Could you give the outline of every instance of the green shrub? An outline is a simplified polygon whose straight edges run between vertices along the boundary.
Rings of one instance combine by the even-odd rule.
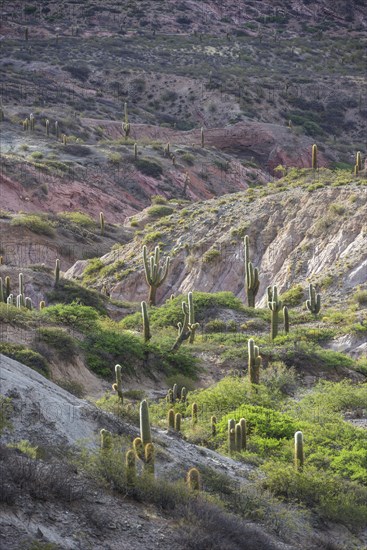
[[[211,263],[216,261],[221,255],[220,251],[218,249],[214,248],[212,248],[205,252],[202,258],[203,263]]]
[[[363,305],[367,305],[367,290],[357,290],[353,295],[353,300],[359,304],[359,306]]]
[[[97,225],[96,226],[96,221],[92,219],[89,215],[81,212],[62,212],[58,214],[60,218],[71,222],[81,227],[89,229],[96,229]]]
[[[150,176],[154,178],[159,179],[163,172],[162,167],[157,161],[145,158],[135,160],[135,165],[138,169],[141,172],[145,175]]]
[[[82,306],[89,306],[95,309],[98,313],[105,314],[106,312],[106,298],[99,293],[82,286],[73,281],[61,279],[56,287],[51,291],[47,293],[47,296],[49,303],[73,304],[75,307]]]
[[[214,319],[210,321],[208,321],[205,325],[205,332],[225,332],[227,328],[227,325],[225,321],[218,319]]]
[[[164,205],[158,205],[158,204],[151,207],[147,210],[147,212],[149,216],[154,218],[158,218],[170,215],[175,211],[172,207]]]
[[[48,321],[49,321],[69,327],[82,332],[91,330],[96,327],[97,320],[99,316],[96,310],[91,307],[82,305],[73,301],[71,304],[59,304],[47,307],[41,310],[40,316]]]
[[[53,237],[55,236],[55,231],[53,226],[51,222],[44,217],[38,214],[21,214],[11,219],[10,225],[15,226],[25,227],[31,231],[35,233]]]
[[[304,288],[300,285],[296,285],[288,290],[281,294],[280,299],[283,303],[285,305],[289,307],[295,307],[301,305],[304,300]]]
[[[0,342],[0,353],[1,353],[31,368],[41,374],[47,378],[49,377],[50,372],[48,364],[44,357],[40,354],[22,345],[5,342]]]
[[[77,352],[77,346],[75,341],[64,329],[52,327],[40,327],[37,334],[38,339],[42,342],[44,342],[55,350],[59,358],[63,360],[72,360],[75,356]]]
[[[164,196],[160,195],[154,195],[152,196],[151,197],[151,203],[154,205],[162,205],[167,203],[167,200]]]

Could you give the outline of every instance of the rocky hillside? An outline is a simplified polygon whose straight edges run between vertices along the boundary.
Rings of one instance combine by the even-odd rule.
[[[210,292],[230,290],[244,300],[243,236],[249,234],[251,246],[251,260],[260,270],[260,287],[257,299],[259,304],[263,304],[267,286],[274,283],[283,292],[297,285],[312,282],[319,285],[331,305],[346,301],[358,286],[366,288],[365,249],[367,195],[364,186],[367,180],[356,181],[345,172],[334,173],[323,169],[316,174],[309,170],[290,170],[287,176],[273,184],[201,203],[177,205],[173,202],[152,207],[140,216],[131,219],[130,226],[137,226],[133,240],[105,255],[100,260],[79,261],[66,273],[67,277],[86,281],[99,289],[106,284],[112,297],[119,300],[138,301],[146,298],[146,288],[141,256],[142,244],[151,248],[159,244],[163,253],[172,257],[170,272],[165,285],[158,290],[160,302],[173,295],[193,290]]]

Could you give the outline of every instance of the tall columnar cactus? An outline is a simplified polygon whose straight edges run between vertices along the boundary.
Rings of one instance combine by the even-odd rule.
[[[116,381],[117,382],[112,385],[113,390],[117,392],[119,399],[120,397],[121,402],[123,402],[122,383],[122,369],[121,365],[117,364],[116,366],[115,364],[115,371]]]
[[[104,235],[105,227],[105,223],[104,216],[103,212],[100,212],[99,215],[100,227],[100,231],[102,236]]]
[[[144,341],[147,342],[151,339],[152,336],[150,330],[150,325],[148,312],[147,305],[145,301],[141,301],[141,310],[142,314],[143,326]]]
[[[309,286],[309,298],[306,302],[306,306],[309,311],[314,315],[316,315],[320,312],[321,304],[321,295],[316,293],[315,287],[311,283]]]
[[[65,147],[67,144],[67,138],[66,134],[63,134],[62,137],[62,142]]]
[[[241,448],[242,450],[246,450],[247,448],[247,424],[245,419],[243,418],[241,418],[239,423],[241,427]]]
[[[178,396],[178,385],[175,383],[173,386],[173,398],[174,402],[177,400]]]
[[[35,118],[33,114],[34,113],[31,113],[29,119],[29,126],[31,132],[32,130],[32,133],[35,129]]]
[[[195,322],[195,314],[193,298],[193,293],[189,291],[188,295],[188,299],[189,323],[190,333],[189,342],[190,344],[194,343],[196,329],[198,328],[199,324]]]
[[[13,294],[9,294],[9,296],[7,298],[6,302],[8,306],[10,305],[14,305],[14,298]]]
[[[134,159],[137,160],[138,156],[138,148],[137,143],[134,143]]]
[[[30,297],[25,297],[25,307],[30,310],[34,309],[33,308],[33,306],[32,301]]]
[[[285,306],[284,305],[283,310],[284,329],[284,330],[287,335],[289,332],[289,311],[287,306]]]
[[[282,308],[282,302],[278,298],[278,294],[277,287],[275,284],[272,288],[270,285],[267,289],[268,303],[268,307],[271,311],[271,339],[274,340],[278,334],[278,330],[279,312]]]
[[[4,120],[4,111],[0,106],[0,122],[3,122]]]
[[[295,433],[295,466],[296,470],[302,470],[304,463],[304,457],[303,438],[303,434],[300,430]]]
[[[46,135],[48,138],[50,130],[49,126],[50,128],[50,123],[48,119],[46,119],[45,123],[46,131]]]
[[[188,339],[191,338],[192,332],[194,334],[200,323],[190,323],[190,296],[188,299],[188,303],[182,301],[182,309],[184,316],[183,323],[179,322],[178,325],[178,335],[176,340],[172,348],[172,351],[177,351],[181,344]],[[193,309],[192,293],[188,293],[191,294],[191,304]],[[191,313],[192,319],[194,316],[194,312],[192,308]]]
[[[19,281],[19,294],[25,295],[24,294],[24,277],[23,273],[19,273],[18,279]]]
[[[59,138],[59,134],[60,130],[59,129],[59,125],[58,121],[55,121],[55,134],[57,139]]]
[[[169,389],[167,393],[166,398],[167,403],[172,403],[174,402],[173,397],[173,393],[172,389]]]
[[[318,166],[317,154],[318,152],[317,146],[318,145],[314,144],[312,146],[312,169],[316,170]]]
[[[355,164],[354,169],[354,175],[357,176],[359,175],[359,169],[358,164]]]
[[[144,460],[144,471],[151,475],[154,475],[155,458],[155,454],[154,447],[152,443],[148,443],[145,445]]]
[[[11,277],[7,276],[5,278],[5,292],[6,298],[11,294],[10,285],[10,278]]]
[[[130,131],[130,124],[128,120],[128,115],[127,104],[125,101],[124,106],[124,121],[122,125],[122,129],[125,135],[125,139],[127,139],[129,137]]]
[[[169,431],[174,430],[175,420],[175,413],[174,409],[170,409],[167,414],[167,421],[168,429]]]
[[[197,424],[198,418],[198,407],[197,403],[193,403],[192,406],[192,423],[193,425]]]
[[[45,301],[43,299],[41,302],[40,300],[39,306],[39,310],[41,310],[46,307]]]
[[[182,387],[181,392],[181,400],[183,403],[186,402],[187,398],[188,391],[187,391],[186,387]]]
[[[217,431],[216,425],[217,423],[217,418],[216,416],[212,416],[211,419],[211,430],[212,436],[215,436]]]
[[[241,452],[242,448],[242,428],[240,424],[238,422],[235,426],[235,449],[237,452]]]
[[[134,486],[136,478],[136,456],[133,450],[130,449],[126,454],[125,458],[126,474],[127,485],[131,487],[132,486]]]
[[[174,423],[174,427],[175,431],[180,432],[181,428],[181,421],[182,417],[181,413],[176,413],[175,416]]]
[[[356,164],[358,167],[358,171],[362,170],[362,160],[360,151],[359,150],[356,154]]]
[[[201,488],[201,477],[199,472],[196,468],[192,468],[188,471],[186,480],[188,487],[190,491],[199,491]]]
[[[101,449],[104,450],[111,449],[112,445],[112,435],[108,430],[104,429],[100,430],[100,435]]]
[[[236,449],[236,432],[235,434],[236,423],[234,419],[230,419],[229,421],[228,419],[228,449],[230,453],[233,453]]]
[[[148,258],[147,248],[144,244],[143,249],[143,262],[145,273],[146,281],[150,288],[148,301],[150,306],[156,305],[156,294],[157,290],[163,283],[168,275],[168,271],[170,263],[170,257],[166,257],[166,262],[164,267],[159,265],[160,263],[160,253],[159,248],[157,245],[153,254]]]
[[[254,268],[252,263],[249,257],[249,238],[247,234],[244,238],[244,251],[245,273],[245,281],[247,297],[248,305],[250,307],[255,307],[255,301],[259,288],[259,274],[257,266]]]
[[[5,297],[3,283],[2,277],[0,277],[0,301],[1,303],[5,302]]]
[[[55,286],[57,286],[59,282],[60,278],[60,259],[56,259],[55,266]]]
[[[204,148],[205,142],[204,131],[203,127],[201,127],[201,147]]]
[[[149,412],[147,400],[143,400],[140,405],[140,434],[142,442],[144,446],[148,443],[152,443],[150,427]]]
[[[251,337],[248,341],[248,373],[251,384],[259,384],[260,372],[260,368],[262,364],[261,358],[259,354],[259,347],[255,345],[254,341]]]

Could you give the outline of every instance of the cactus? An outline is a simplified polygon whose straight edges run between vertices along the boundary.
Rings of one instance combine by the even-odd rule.
[[[318,149],[317,151],[317,146],[318,145],[314,144],[312,146],[312,169],[316,170],[318,166],[317,155]]]
[[[174,427],[175,431],[180,432],[181,428],[181,421],[182,417],[181,413],[176,413],[174,420]]]
[[[354,175],[357,176],[359,175],[359,169],[358,164],[355,164],[354,169]]]
[[[259,348],[255,344],[253,339],[248,339],[248,373],[251,384],[259,384],[260,370],[262,363],[261,358],[259,354]]]
[[[29,119],[29,128],[31,132],[32,130],[32,133],[35,129],[35,118],[33,114],[34,113],[31,113]]]
[[[46,131],[46,135],[48,138],[49,134],[49,128],[50,124],[48,119],[46,119],[45,123]]]
[[[166,398],[167,403],[173,403],[173,393],[172,389],[169,389],[167,393]]]
[[[183,197],[186,197],[188,185],[191,183],[191,180],[189,175],[187,171],[185,174],[185,176],[183,190]]]
[[[258,267],[254,268],[252,263],[249,258],[249,238],[247,234],[244,238],[244,251],[245,273],[245,281],[247,297],[248,305],[250,307],[255,307],[255,299],[259,289],[259,278]]]
[[[242,446],[242,428],[240,424],[238,422],[235,426],[235,448],[236,452],[241,452]]]
[[[7,276],[5,278],[5,292],[6,298],[10,295],[11,291],[10,290],[10,278],[11,277]]]
[[[134,486],[136,478],[136,457],[134,451],[130,449],[126,454],[125,457],[126,475],[127,485],[130,486]]]
[[[198,405],[195,403],[193,403],[192,406],[192,423],[193,425],[197,424],[198,418]]]
[[[60,278],[60,260],[58,259],[56,259],[55,266],[55,286],[57,286],[59,282]]]
[[[228,419],[228,449],[230,453],[233,453],[236,449],[236,432],[235,434],[236,423],[234,419],[230,419],[229,421]]]
[[[181,400],[183,403],[186,402],[187,398],[187,392],[188,394],[186,387],[182,387],[181,392]]]
[[[3,122],[5,117],[4,116],[4,111],[0,106],[0,122]]]
[[[173,401],[175,402],[177,400],[178,394],[178,387],[176,383],[173,386]]]
[[[130,133],[130,125],[128,119],[127,103],[125,101],[124,106],[124,121],[122,125],[122,129],[125,134],[125,139],[127,139]]]
[[[267,290],[268,300],[268,307],[271,311],[271,339],[274,340],[278,333],[278,328],[279,312],[282,308],[282,302],[278,298],[278,294],[277,287],[275,284],[273,287],[269,286]]]
[[[143,324],[144,342],[148,342],[151,338],[150,326],[147,305],[145,301],[141,301],[141,308],[142,314]]]
[[[23,126],[23,130],[26,131],[28,130],[29,126],[29,121],[27,117],[23,122],[22,124]]]
[[[192,468],[188,471],[186,480],[188,487],[190,491],[199,491],[201,488],[201,477],[199,472],[196,468]]]
[[[178,335],[176,340],[171,350],[176,351],[185,340],[190,339],[193,332],[194,334],[200,323],[189,323],[190,313],[192,318],[194,317],[194,313],[192,309],[190,311],[190,301],[191,303],[191,307],[193,308],[192,294],[193,293],[189,293],[188,299],[188,303],[182,301],[182,309],[184,316],[183,323],[178,322]]]
[[[241,450],[246,450],[247,448],[247,424],[245,419],[243,418],[241,418],[239,423],[241,427]]]
[[[315,287],[311,284],[309,286],[309,298],[306,302],[306,306],[309,311],[316,316],[320,311],[321,305],[321,295],[316,293]]]
[[[152,442],[151,435],[150,427],[149,414],[148,404],[146,400],[143,400],[140,405],[140,433],[143,445],[145,445]]]
[[[104,429],[102,429],[101,431],[100,429],[101,447],[102,450],[106,450],[111,449],[112,445],[112,435],[108,430]]]
[[[4,259],[2,255],[0,255],[0,266],[3,265],[4,261]]]
[[[168,430],[170,431],[174,429],[175,425],[175,413],[174,409],[170,409],[167,414],[167,420]]]
[[[45,302],[43,299],[39,304],[39,310],[41,310],[46,307]]]
[[[169,156],[170,152],[170,143],[168,142],[166,146],[164,148],[164,154],[165,156]]]
[[[10,305],[14,305],[14,298],[13,294],[9,294],[9,296],[7,298],[6,302],[8,306]]]
[[[2,277],[0,277],[0,301],[1,303],[5,302],[5,297],[4,293],[3,282]]]
[[[55,133],[57,140],[59,137],[59,126],[58,121],[55,121]]]
[[[300,430],[295,433],[295,466],[296,470],[302,470],[304,463],[304,459],[303,438],[303,434]]]
[[[62,142],[65,147],[67,144],[67,138],[66,134],[63,134],[62,137]]]
[[[154,447],[152,443],[148,443],[145,445],[144,460],[144,471],[152,475],[154,475],[154,468],[155,462],[154,460],[155,456]]]
[[[284,306],[283,309],[284,328],[285,333],[288,334],[289,332],[289,311],[287,306]]]
[[[359,150],[356,154],[356,166],[358,166],[358,171],[362,170],[362,160],[360,151]]]
[[[216,428],[217,420],[216,416],[212,416],[211,419],[211,430],[212,436],[215,436],[217,431]]]
[[[134,159],[137,160],[138,156],[138,148],[137,143],[134,143]]]
[[[99,213],[100,229],[102,237],[104,235],[105,227],[105,223],[103,211]]]
[[[33,306],[32,301],[30,297],[26,297],[25,300],[25,304],[24,304],[27,309],[32,310],[33,308]]]
[[[121,373],[122,369],[121,365],[117,364],[115,367],[116,382],[112,386],[113,390],[117,392],[119,399],[120,397],[121,402],[123,402],[122,385],[122,378]]]
[[[19,281],[19,294],[24,294],[24,277],[23,273],[19,273],[18,279]]]
[[[150,288],[148,301],[150,306],[156,305],[156,293],[158,288],[162,285],[165,280],[167,276],[170,263],[170,259],[168,256],[164,268],[159,266],[160,260],[160,255],[159,246],[155,247],[154,253],[148,258],[147,248],[144,244],[143,249],[143,261],[145,273],[146,281]]]
[[[144,447],[142,441],[140,437],[136,437],[133,441],[133,449],[135,454],[140,460],[144,460],[145,456]]]
[[[201,146],[203,149],[205,144],[204,137],[204,130],[202,126],[201,129]]]
[[[193,299],[193,293],[189,291],[188,295],[188,299],[189,321],[190,333],[189,342],[190,344],[194,343],[196,329],[198,328],[199,324],[195,322],[195,313]]]

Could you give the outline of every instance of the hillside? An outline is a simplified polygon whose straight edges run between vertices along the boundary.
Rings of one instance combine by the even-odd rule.
[[[318,0],[174,1],[29,0],[1,3],[0,198],[0,546],[12,550],[143,549],[228,550],[367,550],[367,191],[366,2]]]

